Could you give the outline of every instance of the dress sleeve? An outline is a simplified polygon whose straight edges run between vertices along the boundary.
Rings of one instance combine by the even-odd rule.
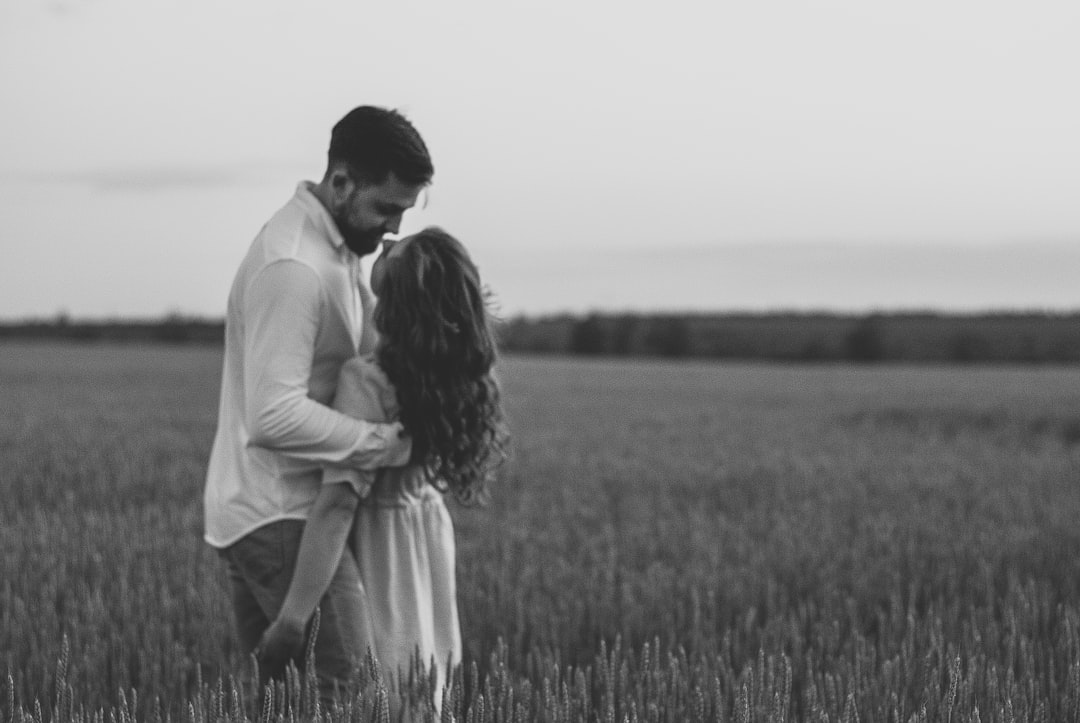
[[[364,357],[355,357],[342,366],[333,403],[334,409],[354,419],[375,423],[384,423],[392,421],[384,404],[385,396],[384,377],[372,361]],[[368,496],[376,478],[377,470],[365,470],[326,465],[323,469],[323,484],[347,482],[361,499]]]

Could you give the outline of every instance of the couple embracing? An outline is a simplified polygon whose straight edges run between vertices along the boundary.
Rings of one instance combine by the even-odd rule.
[[[229,296],[219,420],[208,468],[205,497],[206,542],[218,549],[227,569],[242,652],[257,652],[262,681],[280,676],[290,660],[300,661],[318,608],[319,623],[313,648],[321,697],[327,700],[352,688],[357,667],[371,651],[390,684],[418,653],[422,664],[435,666],[438,685],[462,654],[456,598],[453,527],[443,497],[448,494],[467,504],[482,498],[488,478],[504,455],[505,435],[497,386],[491,373],[496,353],[485,295],[477,270],[463,246],[446,232],[432,227],[394,243],[382,237],[397,233],[402,217],[433,178],[433,166],[425,144],[411,123],[398,112],[364,105],[350,112],[333,127],[326,173],[319,183],[302,182],[291,200],[261,229],[238,270]],[[367,285],[359,259],[380,249]]]

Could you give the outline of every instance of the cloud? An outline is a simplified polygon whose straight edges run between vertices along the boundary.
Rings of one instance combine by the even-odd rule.
[[[82,173],[71,177],[71,181],[84,184],[103,191],[136,191],[151,192],[181,188],[200,188],[228,186],[236,182],[238,176],[225,169],[200,169],[168,167],[119,170],[110,170],[106,169]]]
[[[57,183],[84,187],[95,191],[129,193],[153,193],[162,191],[192,189],[208,189],[260,184],[284,176],[291,178],[295,175],[295,167],[287,164],[263,164],[237,163],[230,165],[208,166],[155,165],[97,168],[76,171],[36,172],[17,174],[14,180],[22,182],[41,183]]]
[[[538,251],[489,252],[480,257],[482,271],[501,302],[504,314],[596,310],[612,311],[730,311],[821,310],[853,312],[876,310],[920,310],[981,311],[1007,309],[1040,310],[1080,310],[1080,295],[1075,284],[1075,270],[1080,264],[1080,245],[1063,241],[990,244],[891,244],[765,243],[693,248],[618,249],[584,249],[560,256]]]

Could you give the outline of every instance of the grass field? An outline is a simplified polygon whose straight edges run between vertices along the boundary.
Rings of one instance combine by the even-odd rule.
[[[502,376],[515,439],[513,460],[486,509],[453,509],[459,535],[459,589],[467,658],[443,711],[459,720],[1080,721],[1080,368],[802,366],[512,359],[503,363]],[[250,666],[235,650],[222,565],[202,540],[201,487],[215,420],[221,350],[209,348],[5,344],[0,349],[0,669],[8,678],[0,702],[0,720],[59,719],[258,720]],[[383,703],[375,681],[335,717],[376,718]],[[270,716],[302,719],[314,714],[303,700]]]

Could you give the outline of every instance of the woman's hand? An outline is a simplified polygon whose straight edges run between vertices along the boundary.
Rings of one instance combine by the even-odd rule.
[[[305,639],[304,625],[284,620],[279,617],[273,621],[264,633],[255,651],[258,660],[261,684],[265,685],[269,681],[283,678],[289,662],[295,662],[298,668],[302,668]]]

